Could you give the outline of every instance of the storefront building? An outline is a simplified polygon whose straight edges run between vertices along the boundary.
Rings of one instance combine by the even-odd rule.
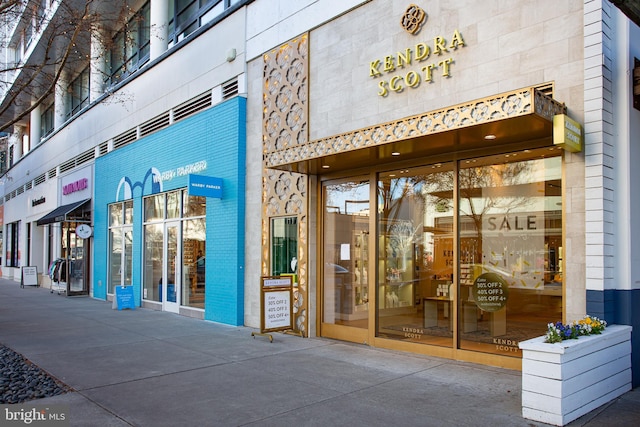
[[[118,284],[135,286],[135,304],[238,325],[243,322],[243,252],[234,249],[243,242],[244,192],[244,143],[246,86],[244,50],[247,5],[251,0],[216,0],[177,2],[145,0],[127,4],[101,4],[93,8],[60,7],[60,2],[48,1],[15,5],[16,18],[3,24],[3,62],[7,84],[0,97],[2,115],[0,122],[8,133],[3,139],[1,158],[5,160],[0,178],[4,219],[0,232],[3,277],[19,281],[22,266],[37,265],[40,286],[53,286],[48,269],[56,261],[65,262],[64,277],[68,294],[84,294],[110,301]],[[41,68],[51,34],[65,33],[67,25],[82,36],[70,41],[78,54],[46,76]],[[55,91],[31,85],[32,71],[38,69],[37,81],[51,81]],[[213,262],[218,268],[205,268]]]
[[[609,100],[597,97],[592,89],[612,78],[623,96],[615,106],[616,122],[627,136],[640,134],[628,119],[640,113],[632,108],[629,73],[640,46],[631,45],[639,29],[607,2],[560,2],[552,8],[545,1],[432,4],[365,1],[339,17],[312,25],[249,63],[252,82],[249,99],[263,99],[262,105],[249,105],[249,120],[262,122],[248,132],[262,135],[263,162],[262,275],[296,274],[295,325],[302,333],[518,369],[521,365],[519,342],[545,333],[548,322],[577,320],[587,313],[607,318],[611,322],[637,322],[637,314],[618,321],[598,287],[609,288],[623,275],[612,267],[615,242],[637,230],[615,206],[637,207],[637,197],[624,192],[633,174],[626,163],[639,154],[632,150],[617,167],[615,184],[608,179],[609,157],[619,159],[601,114]],[[616,261],[627,274],[626,288],[634,295],[631,277],[640,277],[632,263],[634,246],[625,261]],[[607,38],[595,27],[604,20],[617,29],[614,43],[602,47]],[[611,78],[604,71],[613,61],[620,66]],[[607,54],[605,64],[599,63],[598,48]],[[631,139],[621,139],[619,146],[630,147]],[[609,200],[614,187],[621,199]],[[619,224],[612,238],[609,223]]]
[[[34,230],[35,236],[43,236],[38,239],[39,244],[34,244],[33,239],[29,239],[32,248],[41,248],[46,268],[42,270],[43,274],[42,280],[62,291],[69,295],[88,295],[90,291],[91,273],[91,233],[87,232],[92,224],[92,200],[94,176],[93,171],[93,165],[88,165],[77,170],[66,174],[58,179],[58,206],[37,220],[38,229]],[[43,195],[31,203],[38,204],[47,198]],[[60,264],[57,274],[52,274],[52,269],[56,264]]]
[[[88,295],[91,274],[90,249],[90,241],[77,235],[76,230],[79,225],[91,223],[91,207],[93,188],[93,169],[91,164],[72,172],[65,172],[58,168],[48,172],[49,179],[45,179],[45,174],[36,177],[24,186],[28,191],[16,191],[6,196],[4,205],[6,241],[2,276],[20,281],[22,268],[26,266],[36,267],[39,275],[39,285],[48,287],[52,285],[48,270],[55,260],[64,261],[64,275],[57,285],[60,290],[70,295]]]
[[[132,286],[136,305],[241,326],[244,318],[244,252],[243,243],[244,227],[245,97],[235,97],[97,159],[96,164],[95,223],[95,258],[94,297],[112,300],[119,286]]]

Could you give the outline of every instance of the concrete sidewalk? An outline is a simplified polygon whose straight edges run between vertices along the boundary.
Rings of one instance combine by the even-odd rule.
[[[72,393],[31,401],[26,404],[68,407],[67,418],[71,426],[285,426],[545,426],[521,417],[520,372],[322,339],[275,334],[273,343],[262,337],[251,338],[252,328],[233,327],[145,309],[114,311],[110,303],[86,297],[68,297],[50,293],[47,289],[31,287],[21,288],[17,282],[0,279],[0,341],[74,389]],[[640,420],[640,394],[635,390],[569,424],[573,426],[635,426]]]

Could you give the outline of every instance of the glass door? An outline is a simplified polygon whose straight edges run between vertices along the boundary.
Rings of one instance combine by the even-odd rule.
[[[322,282],[323,286],[322,335],[334,338],[357,342],[366,342],[368,338],[370,284],[368,266],[370,199],[370,186],[368,177],[323,184],[323,257]]]
[[[377,336],[397,340],[448,347],[453,347],[455,289],[453,285],[454,258],[453,209],[453,190],[454,180],[453,163],[389,171],[378,175],[378,266],[377,307],[378,313]]]
[[[86,295],[89,293],[88,286],[88,270],[90,239],[83,239],[76,235],[75,229],[78,223],[74,222],[65,222],[63,225],[62,258],[66,260],[65,266],[67,270],[66,272],[67,282],[67,295]]]
[[[163,310],[178,313],[179,309],[181,282],[181,265],[181,255],[180,222],[173,222],[165,224],[165,241],[164,272],[164,276],[162,294],[167,296],[164,299]]]
[[[131,226],[127,226],[110,230],[110,246],[111,250],[109,256],[109,278],[108,293],[115,294],[115,287],[120,286],[132,286],[132,241],[133,235]]]

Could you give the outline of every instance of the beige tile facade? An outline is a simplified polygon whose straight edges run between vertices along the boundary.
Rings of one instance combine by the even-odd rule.
[[[408,5],[400,2],[371,1],[309,32],[308,103],[308,125],[309,141],[315,141],[398,120],[443,108],[523,88],[552,84],[554,99],[565,104],[569,115],[580,123],[584,121],[583,3],[579,1],[559,1],[551,8],[546,0],[515,2],[493,1],[414,2],[428,13],[428,19],[417,35],[408,34],[399,24],[399,18]],[[564,225],[565,321],[582,317],[586,310],[585,283],[585,169],[583,153],[565,153],[563,177],[564,193]],[[431,81],[422,81],[414,88],[406,87],[398,93],[391,91],[385,96],[379,96],[379,82],[384,80],[387,90],[393,77],[405,78],[411,71],[424,78],[426,74],[422,66],[434,64]],[[390,56],[397,62],[397,55],[410,49],[414,55],[418,43],[424,43],[431,51],[429,58],[419,63],[413,56],[411,64],[384,72],[385,57]],[[262,59],[256,59],[250,66],[250,99],[262,98],[263,87],[258,88],[264,72]],[[259,306],[255,295],[249,296],[246,317],[249,325],[253,315],[248,312]],[[262,113],[255,103],[249,106],[249,124]],[[321,296],[315,292],[315,280],[309,280],[311,305]],[[316,192],[312,183],[307,195],[309,207],[314,205]],[[433,52],[438,49],[438,37],[444,38],[446,51],[439,55]],[[254,125],[251,132],[256,142],[260,131]],[[269,152],[269,140],[262,143],[262,152]],[[311,322],[315,322],[316,310],[309,310]],[[447,76],[445,70],[444,60],[449,60]],[[308,224],[316,224],[313,215]],[[256,149],[258,143],[249,142]],[[379,65],[371,65],[378,59]],[[315,262],[311,255],[310,264]]]

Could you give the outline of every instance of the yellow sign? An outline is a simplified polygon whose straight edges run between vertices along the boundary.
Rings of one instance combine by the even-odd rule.
[[[561,114],[559,115],[555,115],[553,119],[553,139],[554,145],[558,146],[569,152],[581,152],[584,139],[581,126],[580,124],[566,115]]]
[[[405,88],[417,88],[422,82],[431,83],[437,70],[441,70],[442,77],[451,77],[450,69],[454,61],[453,57],[443,59],[435,58],[435,56],[449,55],[450,50],[456,50],[465,46],[465,42],[460,31],[456,29],[451,37],[450,42],[442,36],[438,36],[433,39],[433,45],[429,45],[425,42],[417,43],[413,48],[407,48],[394,54],[387,55],[369,62],[369,76],[373,78],[385,77],[391,73],[392,77],[378,81],[379,90],[378,95],[385,97],[391,92],[401,93]],[[403,75],[402,71],[410,67],[421,68],[408,71]]]

